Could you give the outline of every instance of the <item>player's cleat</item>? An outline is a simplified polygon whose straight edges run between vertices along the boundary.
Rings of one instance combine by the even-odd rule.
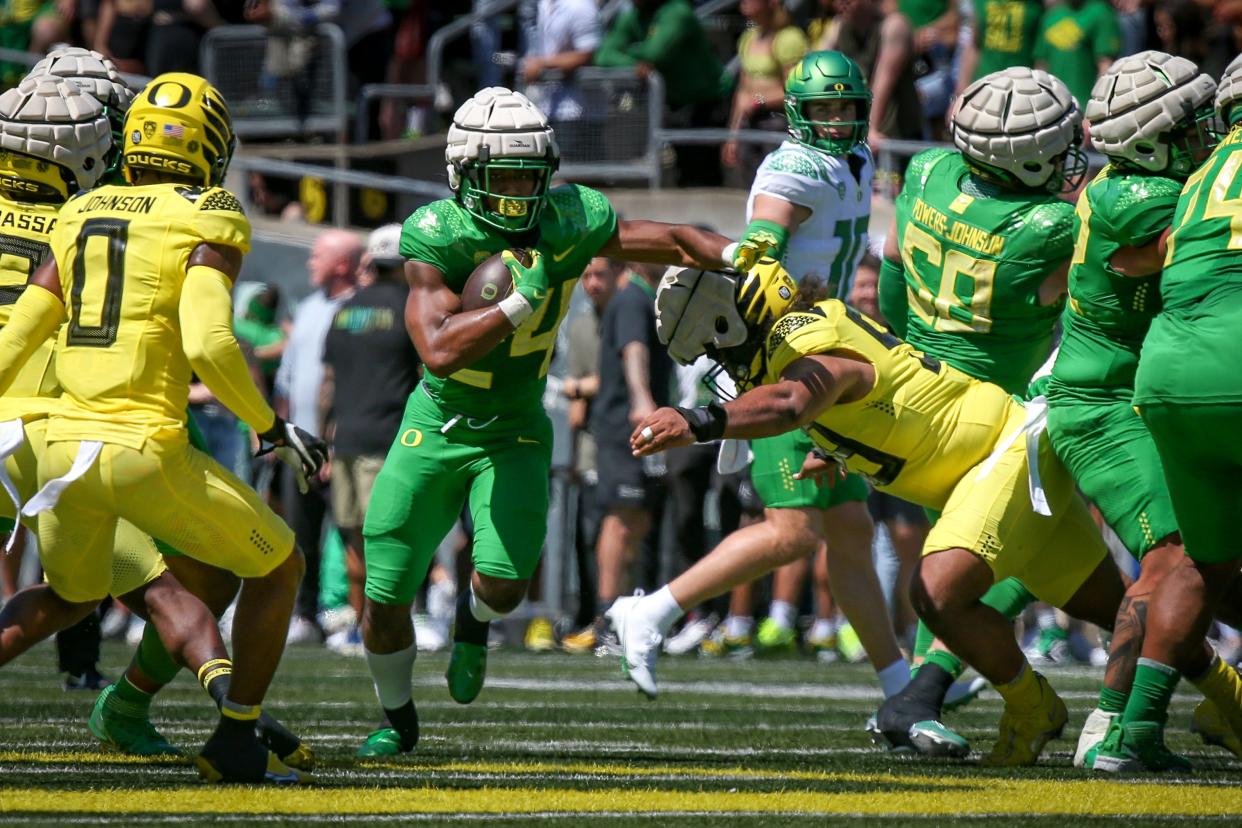
[[[699,652],[702,657],[725,657],[735,660],[745,660],[751,658],[754,654],[751,635],[731,636],[727,633],[725,624],[721,623],[705,641],[700,645]]]
[[[852,625],[846,623],[838,629],[838,650],[843,658],[849,663],[854,664],[865,662],[868,657],[866,651]]]
[[[313,770],[316,760],[314,753],[305,743],[264,709],[256,723],[256,733],[261,743],[275,754],[287,765],[296,769],[307,771]]]
[[[945,712],[951,712],[966,706],[975,700],[988,685],[988,681],[979,675],[968,681],[964,680],[957,680],[950,687],[944,698],[941,709]]]
[[[577,632],[562,638],[561,647],[567,652],[573,654],[589,654],[595,651],[598,638],[595,624],[590,624]]]
[[[126,754],[139,756],[180,755],[181,751],[160,734],[150,721],[145,711],[127,710],[128,705],[114,697],[115,684],[105,688],[96,701],[88,721],[88,730],[104,744]]]
[[[239,763],[233,758],[226,759],[219,755],[208,756],[204,753],[195,757],[194,761],[199,773],[206,781],[214,783],[260,783],[280,785],[306,784],[312,781],[312,777],[306,772],[293,769],[285,764],[274,754],[266,750],[266,762],[262,765],[255,766],[250,763]]]
[[[781,624],[773,618],[767,617],[759,625],[755,639],[758,653],[767,654],[792,653],[797,651],[797,634],[795,630]]]
[[[677,634],[666,640],[664,650],[671,655],[684,655],[692,652],[702,645],[711,634],[719,619],[714,613],[689,620]]]
[[[528,623],[524,636],[524,646],[527,651],[536,652],[549,652],[556,649],[556,642],[552,625],[548,619],[543,617],[535,617]]]
[[[664,636],[645,614],[636,611],[643,595],[642,591],[636,591],[634,595],[622,597],[615,600],[606,615],[618,637],[621,647],[621,661],[623,673],[650,699],[655,699],[658,693],[654,672],[655,664]]]
[[[1096,707],[1089,715],[1081,731],[1073,760],[1073,766],[1080,768],[1086,767],[1086,758],[1089,751],[1098,745],[1104,740],[1113,719],[1119,715],[1118,713],[1104,711]]]
[[[893,752],[914,751],[927,756],[960,758],[969,754],[970,746],[966,739],[940,721],[940,711],[935,700],[924,696],[938,697],[941,690],[951,679],[944,671],[934,667],[924,667],[925,675],[916,679],[902,691],[887,699],[876,714],[876,725],[868,728],[875,743]]]
[[[990,754],[982,760],[982,764],[997,767],[1026,766],[1035,764],[1044,746],[1052,739],[1060,737],[1068,720],[1068,714],[1065,704],[1042,675],[1035,673],[1040,691],[1040,699],[1037,705],[1028,710],[1014,711],[1007,704],[1001,718],[998,738]]]
[[[1242,759],[1242,741],[1216,706],[1209,699],[1203,699],[1196,707],[1192,715],[1191,732],[1199,735],[1205,744],[1223,747]]]
[[[835,628],[823,627],[817,622],[808,632],[803,642],[807,650],[815,654],[817,660],[823,663],[833,663],[840,659],[838,651],[838,636]]]
[[[385,727],[376,730],[369,734],[362,745],[358,748],[355,755],[359,758],[368,758],[394,756],[411,751],[404,747],[399,733],[395,728]]]
[[[1030,663],[1034,666],[1064,666],[1074,662],[1070,646],[1068,633],[1056,626],[1041,629],[1036,640],[1025,649],[1024,653]]]
[[[450,696],[459,704],[468,704],[474,701],[483,687],[486,671],[487,647],[463,642],[454,642],[448,667],[445,674]]]
[[[1190,771],[1194,768],[1190,761],[1184,757],[1174,753],[1165,745],[1162,726],[1154,722],[1133,722],[1123,725],[1118,717],[1112,720],[1104,740],[1087,752],[1084,765],[1092,770],[1113,773],[1136,772]]]
[[[105,689],[113,684],[112,680],[100,673],[96,667],[92,666],[80,674],[67,673],[63,682],[63,690],[68,691],[97,691]]]

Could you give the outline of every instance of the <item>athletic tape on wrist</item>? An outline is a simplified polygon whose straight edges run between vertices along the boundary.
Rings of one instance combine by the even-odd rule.
[[[500,301],[497,305],[515,327],[520,326],[533,312],[533,307],[527,298],[521,294],[514,292]]]
[[[718,402],[713,402],[704,407],[692,408],[684,408],[680,407],[676,409],[685,419],[697,442],[702,443],[710,442],[721,439],[724,435],[727,423],[727,412]]]

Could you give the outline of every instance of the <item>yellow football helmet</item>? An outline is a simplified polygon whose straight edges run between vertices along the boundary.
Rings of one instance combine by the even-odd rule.
[[[743,391],[758,384],[762,380],[766,356],[765,343],[772,325],[793,306],[799,287],[776,258],[762,258],[748,271],[740,275],[736,303],[738,311],[750,335],[742,345],[721,350],[717,359]]]
[[[224,179],[236,142],[227,105],[219,91],[202,77],[187,73],[165,73],[152,80],[139,94],[127,112],[124,127],[123,169],[127,180],[133,184],[135,170],[152,170],[186,176],[208,186],[218,186]]]

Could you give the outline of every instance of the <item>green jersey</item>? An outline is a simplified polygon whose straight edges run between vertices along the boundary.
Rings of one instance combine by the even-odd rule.
[[[1109,0],[1086,0],[1080,3],[1058,2],[1051,6],[1043,15],[1035,50],[1035,58],[1044,64],[1048,72],[1063,81],[1068,87],[1081,108],[1085,108],[1098,75],[1100,59],[1115,59],[1121,52],[1121,35],[1116,12]]]
[[[1238,175],[1242,162],[1242,124],[1233,128],[1208,159],[1188,180],[1176,210],[1161,282],[1163,304],[1170,310],[1189,307],[1217,287],[1227,284],[1242,284],[1242,192],[1242,176]]]
[[[974,0],[975,15],[974,36],[979,54],[972,81],[988,74],[1015,66],[1031,66],[1034,62],[1034,50],[1039,24],[1044,8],[1042,0]]]
[[[1153,241],[1171,224],[1183,182],[1160,176],[1117,171],[1109,165],[1091,182],[1078,201],[1075,219],[1075,248],[1069,276],[1070,304],[1063,317],[1063,336],[1047,394],[1052,399],[1091,401],[1129,401],[1133,395],[1133,386],[1142,344],[1152,320],[1160,310],[1159,273],[1140,278],[1127,277],[1110,267],[1111,256],[1122,247],[1140,247]]]
[[[909,303],[907,340],[914,346],[979,379],[998,384],[1011,393],[1024,393],[1031,376],[1049,355],[1054,326],[1064,303],[1042,305],[1038,290],[1049,274],[1071,257],[1073,246],[1073,206],[1050,194],[1008,190],[983,182],[971,174],[959,152],[933,148],[913,157],[896,204],[896,223]]]
[[[615,234],[617,217],[608,200],[598,191],[573,184],[553,189],[540,219],[536,249],[542,253],[551,288],[548,298],[520,327],[477,362],[444,378],[425,373],[419,393],[427,392],[446,408],[474,418],[527,415],[531,410],[539,410],[560,323],[568,310],[574,286],[588,263]],[[459,294],[475,267],[492,255],[514,245],[513,241],[474,219],[456,200],[444,199],[419,208],[404,223],[400,244],[401,255],[407,259],[426,263],[440,270],[449,289]]]

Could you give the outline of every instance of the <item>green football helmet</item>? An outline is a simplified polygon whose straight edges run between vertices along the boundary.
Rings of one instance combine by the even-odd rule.
[[[785,85],[785,108],[789,126],[789,133],[796,142],[832,155],[844,155],[867,140],[869,117],[872,96],[861,69],[855,61],[838,51],[817,51],[806,54],[789,72]],[[812,101],[843,100],[855,102],[854,120],[840,121],[815,120],[807,112],[807,107]],[[853,127],[849,138],[837,138],[820,134],[819,129]]]

